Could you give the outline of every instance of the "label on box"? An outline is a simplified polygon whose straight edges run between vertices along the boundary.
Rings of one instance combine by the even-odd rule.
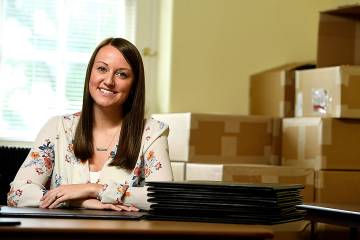
[[[300,117],[304,116],[303,115],[303,108],[302,110],[303,104],[303,96],[302,92],[299,92],[296,97],[295,115],[295,116]]]
[[[320,89],[312,89],[312,106],[313,112],[321,114],[321,115],[326,114],[330,111],[330,104],[331,98],[330,98],[327,90],[323,88],[318,88]]]

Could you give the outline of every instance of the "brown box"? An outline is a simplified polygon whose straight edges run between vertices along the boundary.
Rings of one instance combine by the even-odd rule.
[[[247,164],[204,164],[186,163],[186,180],[190,181],[194,180],[209,181],[223,181],[228,182],[251,183],[272,183],[295,184],[302,184],[306,187],[301,191],[305,202],[314,202],[314,170],[309,168],[303,168],[278,166]]]
[[[287,118],[283,119],[282,144],[282,165],[305,167],[310,167],[316,169],[355,170],[354,169],[360,170],[360,149],[359,145],[360,133],[360,119],[354,119],[318,118]]]
[[[307,63],[290,63],[252,75],[250,78],[250,115],[262,115],[276,117],[294,117],[295,99],[295,70],[314,68],[314,65]]]
[[[360,171],[334,171],[322,170],[320,171],[316,171],[315,176],[315,201],[322,203],[330,203],[353,204],[360,204]]]
[[[206,163],[245,163],[268,164],[279,164],[281,146],[280,135],[281,119],[274,119],[270,117],[260,116],[244,116],[189,113],[172,113],[168,114],[154,114],[153,117],[168,124],[170,128],[169,139],[169,147],[170,159],[173,161],[180,161]]]
[[[360,5],[355,5],[340,8],[328,11],[321,12],[320,15],[318,37],[317,66],[322,67],[342,65],[360,65]]]
[[[360,118],[360,66],[337,66],[335,67],[319,68],[315,69],[296,71],[296,117],[310,117],[317,116],[343,118]]]

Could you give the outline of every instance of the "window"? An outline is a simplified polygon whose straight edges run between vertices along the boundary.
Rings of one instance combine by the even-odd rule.
[[[40,128],[51,116],[68,113],[73,113],[81,110],[83,87],[87,63],[93,50],[100,41],[107,37],[114,36],[124,37],[132,42],[135,42],[136,1],[129,0],[0,0],[0,136],[0,140],[25,141],[33,141]]]

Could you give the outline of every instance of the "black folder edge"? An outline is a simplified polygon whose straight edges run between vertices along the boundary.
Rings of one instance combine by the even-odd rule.
[[[120,220],[139,220],[143,219],[147,212],[142,211],[138,212],[129,212],[123,211],[119,212],[107,210],[100,210],[78,209],[47,209],[24,207],[13,207],[1,206],[0,211],[0,217],[27,218],[61,218],[84,219],[97,219]]]
[[[198,188],[203,189],[207,189],[209,188],[213,190],[217,189],[228,190],[226,189],[233,190],[240,190],[244,191],[245,190],[254,191],[258,190],[263,192],[266,191],[273,191],[278,192],[299,189],[303,189],[305,185],[299,184],[281,184],[259,183],[246,183],[242,184],[238,183],[220,182],[214,181],[197,181],[175,182],[153,182],[151,181],[146,183],[147,186],[153,186],[161,188],[162,187],[175,187],[179,188],[180,187],[185,189],[189,189],[189,188],[194,190]]]
[[[276,220],[262,220],[258,218],[250,218],[246,217],[240,218],[227,218],[211,217],[201,216],[203,217],[195,216],[181,216],[167,215],[161,214],[163,215],[153,214],[146,214],[145,219],[150,220],[154,220],[177,221],[182,221],[201,222],[218,223],[241,224],[255,224],[272,225],[290,222],[303,220],[305,218],[302,216],[295,216],[287,218]]]

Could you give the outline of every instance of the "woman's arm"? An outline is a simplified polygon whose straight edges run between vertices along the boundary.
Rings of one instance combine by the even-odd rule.
[[[55,160],[55,142],[57,127],[57,116],[48,121],[40,131],[27,157],[18,171],[14,180],[10,185],[10,190],[7,196],[7,202],[9,206],[14,206],[23,207],[27,206],[32,207],[38,207],[40,204],[40,199],[46,191],[47,185],[50,185],[51,176],[53,171],[53,167]]]
[[[169,156],[168,147],[168,129],[167,129],[158,137],[157,137],[147,149],[144,155],[144,161],[143,166],[137,164],[134,170],[134,185],[143,185],[142,181],[172,181],[172,173]],[[147,187],[140,187],[128,185],[130,183],[125,183],[114,182],[104,186],[103,190],[99,193],[99,199],[104,203],[118,203],[136,207],[142,209],[148,210],[150,206],[147,200]]]

